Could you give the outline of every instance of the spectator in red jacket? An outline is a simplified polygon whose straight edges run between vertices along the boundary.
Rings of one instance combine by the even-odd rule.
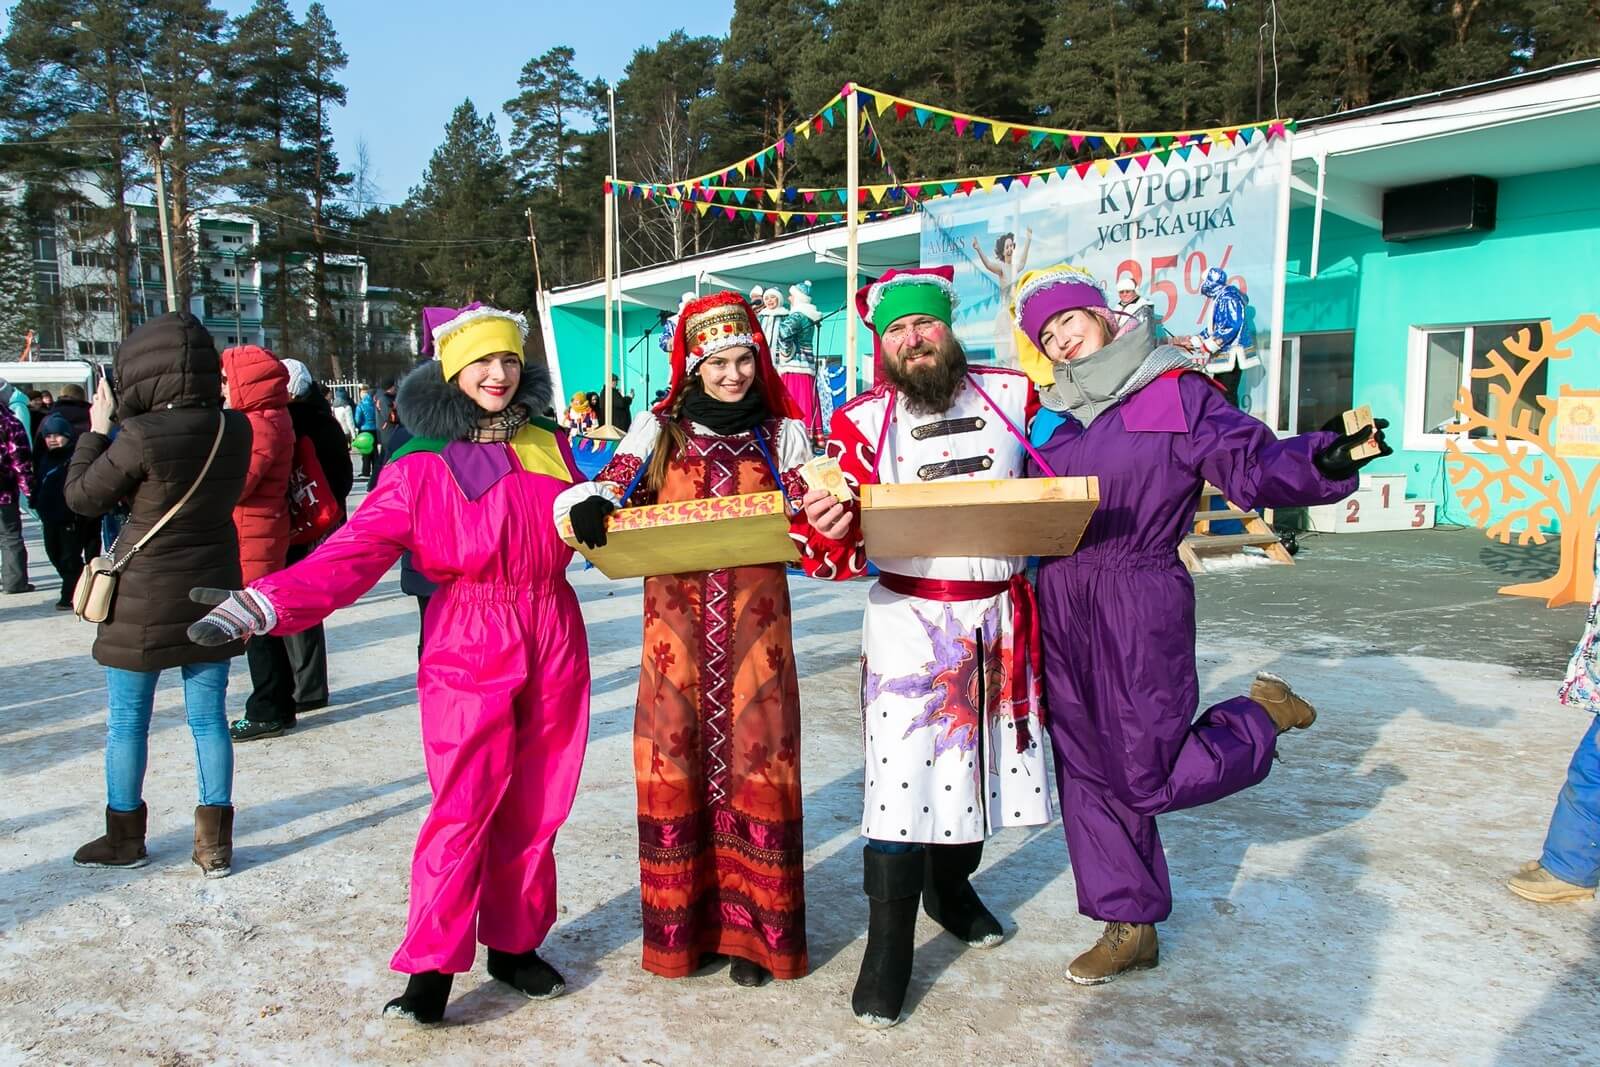
[[[289,408],[289,371],[270,351],[250,344],[226,349],[221,355],[224,404],[247,415],[254,436],[245,486],[233,514],[239,538],[244,582],[248,583],[285,567],[290,533],[288,491],[295,441]],[[245,646],[253,690],[246,703],[246,715],[229,726],[235,741],[278,735],[294,723],[293,680],[259,640]]]

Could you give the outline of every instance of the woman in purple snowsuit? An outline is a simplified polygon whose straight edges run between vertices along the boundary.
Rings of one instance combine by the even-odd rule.
[[[1381,446],[1383,422],[1358,434],[1311,433],[1279,441],[1265,424],[1239,411],[1180,349],[1155,343],[1149,324],[1135,321],[1119,332],[1095,278],[1078,269],[1058,266],[1023,280],[1015,306],[1019,336],[1049,360],[1036,429],[1058,422],[1039,450],[1057,476],[1099,476],[1101,503],[1075,555],[1043,560],[1038,576],[1049,722],[1065,828],[1082,913],[1108,924],[1098,943],[1071,963],[1068,977],[1081,984],[1102,983],[1129,969],[1155,967],[1159,958],[1154,924],[1167,919],[1173,902],[1155,816],[1216,801],[1266,778],[1280,732],[1311,725],[1316,712],[1275,676],[1258,675],[1249,696],[1227,699],[1196,717],[1195,588],[1176,550],[1192,525],[1203,483],[1216,484],[1237,506],[1252,508],[1318,504],[1342,499],[1358,487],[1352,449],[1374,435]]]

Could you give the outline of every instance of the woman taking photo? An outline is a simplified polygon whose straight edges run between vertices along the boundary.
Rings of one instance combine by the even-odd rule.
[[[1065,829],[1082,913],[1108,924],[1099,942],[1070,963],[1069,978],[1080,984],[1100,984],[1127,970],[1157,966],[1156,925],[1171,913],[1171,892],[1155,816],[1219,800],[1266,778],[1280,732],[1311,726],[1316,712],[1279,678],[1259,674],[1248,696],[1228,699],[1196,716],[1195,587],[1176,550],[1193,525],[1202,486],[1210,481],[1243,509],[1333,502],[1355,491],[1360,466],[1351,449],[1372,438],[1386,455],[1381,422],[1349,437],[1321,431],[1279,441],[1265,424],[1236,409],[1178,348],[1154,343],[1149,322],[1136,319],[1122,336],[1097,280],[1081,269],[1059,264],[1021,279],[1014,315],[1024,364],[1040,386],[1040,400],[1060,424],[1038,450],[1056,476],[1098,476],[1101,502],[1074,555],[1042,560],[1038,578],[1049,722]]]
[[[66,476],[65,503],[77,515],[101,515],[130,500],[131,512],[109,554],[123,566],[108,619],[99,625],[92,656],[106,668],[109,710],[106,755],[106,834],[77,850],[73,862],[84,867],[138,867],[146,862],[147,809],[142,794],[155,689],[163,669],[181,669],[187,721],[194,740],[199,790],[193,858],[206,877],[222,877],[231,870],[233,752],[224,710],[230,658],[243,652],[238,642],[203,648],[189,642],[184,631],[206,612],[187,595],[196,582],[231,588],[241,583],[240,550],[231,513],[243,490],[251,452],[251,430],[244,413],[224,411],[220,361],[210,335],[193,315],[179,312],[160,316],[137,329],[118,347],[113,364],[120,400],[115,400],[103,379],[90,409],[90,431],[79,436]],[[110,439],[113,411],[121,423],[115,439]],[[165,516],[166,523],[144,540]]]
[[[301,632],[368,591],[407,550],[420,574],[439,585],[426,610],[418,682],[422,741],[433,801],[414,850],[408,930],[390,965],[410,977],[404,994],[386,1004],[384,1013],[428,1025],[442,1019],[454,975],[472,968],[477,941],[486,945],[488,974],[533,998],[552,998],[564,991],[564,979],[537,953],[557,915],[553,838],[571,810],[587,738],[589,677],[586,636],[576,597],[564,574],[572,551],[557,535],[550,515],[556,494],[578,478],[559,426],[533,415],[551,403],[549,372],[524,365],[525,322],[519,315],[475,305],[467,309],[425,309],[438,358],[407,375],[399,391],[399,409],[414,437],[387,460],[385,473],[350,520],[304,560],[236,592],[196,588],[195,598],[220,605],[190,631],[201,644]]]
[[[644,652],[636,709],[634,756],[637,783],[645,969],[664,977],[685,977],[719,954],[733,957],[731,978],[744,987],[808,973],[804,917],[799,700],[790,629],[790,601],[783,563],[648,577],[644,591]],[[593,548],[605,544],[605,516],[621,504],[682,501],[783,489],[795,505],[805,493],[797,468],[811,458],[810,435],[773,368],[766,341],[742,295],[723,291],[692,301],[682,309],[674,332],[671,391],[649,416],[638,419],[595,481],[569,489],[557,500],[557,515],[570,515],[575,538]]]

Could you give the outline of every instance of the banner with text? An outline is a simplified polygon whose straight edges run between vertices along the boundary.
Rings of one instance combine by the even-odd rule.
[[[1128,272],[1168,336],[1197,335],[1211,323],[1212,301],[1200,292],[1207,269],[1219,266],[1247,296],[1258,366],[1244,372],[1237,391],[1241,406],[1266,419],[1269,407],[1276,338],[1272,336],[1285,268],[1281,207],[1290,149],[1288,139],[1257,136],[1249,143],[1217,144],[1103,161],[1106,169],[1056,180],[1011,181],[1008,188],[928,201],[921,226],[921,265],[955,265],[959,298],[956,331],[973,360],[1016,365],[1009,310],[1016,278],[1030,269],[1065,261],[1086,268],[1100,278],[1111,307],[1119,306],[1114,282]]]

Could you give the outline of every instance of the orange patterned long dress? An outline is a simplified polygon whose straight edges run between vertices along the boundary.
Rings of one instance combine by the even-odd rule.
[[[783,980],[808,973],[804,908],[799,696],[791,636],[789,594],[785,567],[775,564],[647,578],[645,585],[643,661],[637,702],[634,747],[637,788],[645,969],[665,977],[682,977],[698,969],[705,954],[719,953],[752,961]],[[701,436],[691,430],[688,445],[672,462],[657,499],[666,502],[773,490],[777,486],[753,435]],[[771,436],[773,422],[756,431]]]

